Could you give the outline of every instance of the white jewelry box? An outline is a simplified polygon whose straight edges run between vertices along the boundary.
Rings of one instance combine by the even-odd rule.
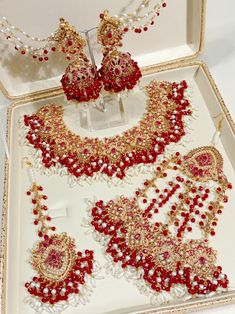
[[[12,55],[13,48],[9,47],[4,53],[0,76],[3,93],[14,101],[8,111],[7,141],[10,153],[10,158],[6,165],[4,206],[3,211],[2,256],[2,313],[7,314],[25,314],[32,313],[31,308],[22,301],[26,295],[24,284],[32,275],[31,267],[27,262],[29,255],[27,251],[36,240],[35,232],[32,222],[31,207],[24,193],[30,185],[26,171],[22,166],[22,159],[27,155],[27,151],[19,145],[19,134],[18,121],[23,114],[32,113],[41,105],[52,102],[66,103],[59,87],[59,77],[65,66],[63,62],[58,66],[55,59],[44,67],[29,61],[26,57]],[[219,122],[223,116],[220,140],[217,146],[224,158],[224,170],[230,181],[235,182],[234,165],[235,143],[234,139],[235,129],[233,121],[205,64],[195,59],[203,50],[205,14],[205,0],[180,0],[168,4],[168,8],[162,12],[161,18],[157,22],[157,26],[145,34],[131,34],[126,38],[123,49],[130,52],[143,68],[143,84],[153,79],[175,81],[186,79],[193,88],[192,102],[197,108],[198,118],[192,122],[190,140],[186,147],[179,147],[184,153],[192,148],[209,144]],[[94,248],[99,260],[103,263],[101,246],[93,241],[91,237],[87,236],[81,226],[81,221],[86,215],[84,198],[92,198],[94,194],[101,199],[108,200],[119,194],[131,195],[135,188],[139,186],[145,176],[133,177],[131,186],[126,185],[111,189],[104,183],[80,186],[71,189],[65,179],[56,176],[46,177],[37,173],[38,182],[44,186],[49,197],[49,206],[64,206],[69,208],[67,219],[56,221],[59,232],[66,231],[75,238],[79,249]],[[117,280],[108,275],[105,279],[97,282],[97,286],[89,304],[81,308],[83,314],[100,313],[163,313],[197,309],[235,301],[234,290],[213,297],[196,299],[165,306],[151,306],[147,297],[140,295],[136,287],[122,279]],[[26,8],[31,8],[33,12],[23,25],[22,16],[14,16],[17,8],[12,9],[15,4],[12,0],[4,3],[5,10],[10,18],[13,11],[12,22],[33,33],[40,35],[47,35],[49,29],[56,29],[59,13],[80,29],[95,26],[98,22],[98,15],[104,9],[109,8],[111,14],[117,13],[124,6],[125,0],[111,5],[109,1],[101,0],[95,7],[91,6],[91,0],[81,4],[75,1],[71,6],[64,8],[61,1],[51,1],[46,12],[40,3],[33,11],[31,2],[25,1],[20,10],[25,13]],[[233,271],[235,256],[233,252],[233,221],[235,214],[233,212],[234,198],[230,192],[230,199],[220,220],[216,237],[211,241],[211,245],[218,250],[218,262],[230,278],[230,286],[234,288],[235,278]],[[123,127],[98,132],[97,136],[109,136],[129,128],[137,122],[139,116],[130,116],[128,124]],[[70,308],[64,313],[73,314],[81,309]],[[99,47],[95,45],[96,59],[100,60]],[[47,23],[40,24],[41,15]],[[89,18],[84,14],[76,12],[88,12]],[[54,14],[54,7],[58,8],[58,13]],[[7,45],[2,40],[0,45]]]

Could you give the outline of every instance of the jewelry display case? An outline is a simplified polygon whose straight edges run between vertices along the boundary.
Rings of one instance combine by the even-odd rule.
[[[141,67],[143,77],[137,87],[124,96],[125,124],[90,132],[88,127],[83,125],[78,105],[67,101],[59,83],[60,78],[67,63],[55,54],[50,62],[39,65],[28,58],[14,53],[12,47],[1,40],[0,45],[2,53],[0,74],[1,90],[7,98],[11,99],[12,103],[5,112],[7,123],[7,133],[6,142],[9,152],[9,158],[5,164],[4,197],[2,222],[1,263],[1,305],[3,314],[27,314],[35,312],[24,300],[27,296],[25,282],[34,275],[29,263],[29,248],[32,248],[36,238],[32,215],[32,207],[26,195],[30,185],[27,162],[32,162],[32,150],[22,143],[24,134],[19,122],[26,115],[32,115],[41,107],[48,104],[64,104],[64,121],[69,130],[84,137],[94,137],[103,138],[117,135],[130,129],[139,123],[146,110],[147,97],[143,90],[144,86],[153,80],[176,82],[186,81],[190,88],[190,99],[192,106],[192,119],[184,119],[187,126],[187,132],[180,143],[170,144],[166,152],[180,151],[183,155],[193,148],[210,145],[213,139],[223,158],[223,170],[231,183],[235,185],[235,126],[217,87],[206,65],[197,58],[203,53],[206,5],[206,0],[180,0],[167,2],[167,9],[162,12],[155,25],[148,32],[140,34],[131,33],[126,35],[122,49],[129,51]],[[191,311],[235,301],[235,277],[234,270],[235,256],[232,239],[235,235],[233,224],[235,217],[234,205],[235,201],[233,190],[227,192],[229,200],[219,220],[215,236],[209,239],[210,246],[217,250],[217,264],[222,266],[229,279],[229,289],[222,293],[194,298],[182,297],[177,300],[169,300],[164,304],[151,304],[149,296],[140,293],[136,286],[125,278],[116,278],[105,270],[106,261],[101,244],[96,242],[92,234],[88,234],[84,225],[88,217],[87,209],[89,201],[101,200],[108,201],[119,195],[130,197],[143,182],[151,177],[151,167],[142,171],[129,170],[125,182],[113,184],[104,180],[83,180],[75,182],[69,178],[44,171],[38,167],[35,171],[37,181],[43,186],[48,197],[47,203],[52,220],[60,232],[66,232],[75,239],[80,250],[93,250],[101,269],[89,303],[75,307],[68,307],[63,313],[74,314],[78,311],[84,314],[130,314],[171,313]],[[135,0],[128,3],[123,0],[110,4],[110,1],[102,0],[94,6],[91,0],[84,3],[76,1],[65,7],[63,1],[52,1],[46,4],[46,11],[43,3],[34,4],[28,0],[16,5],[13,1],[3,1],[2,10],[16,25],[40,36],[46,36],[49,30],[55,29],[61,14],[81,31],[98,25],[100,12],[107,8],[113,14],[132,11],[135,6]],[[99,66],[101,60],[101,51],[96,41],[95,29],[91,33],[91,40],[95,58]],[[26,10],[31,13],[26,20],[22,20]]]

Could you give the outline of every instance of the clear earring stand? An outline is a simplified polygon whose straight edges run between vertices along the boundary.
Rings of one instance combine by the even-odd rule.
[[[126,115],[124,110],[124,106],[122,98],[119,94],[111,95],[112,94],[107,94],[103,97],[104,109],[99,109],[98,107],[91,104],[87,104],[80,107],[80,123],[81,127],[90,130],[88,131],[93,131],[106,129],[126,124],[127,120]]]
[[[125,112],[123,100],[120,94],[109,93],[102,90],[99,99],[93,102],[81,105],[79,113],[80,117],[80,126],[85,129],[92,131],[102,130],[123,125],[125,125],[128,121]],[[88,30],[83,32],[85,34],[92,63],[96,70],[96,65],[92,47],[89,35],[89,32],[93,30],[94,28]]]

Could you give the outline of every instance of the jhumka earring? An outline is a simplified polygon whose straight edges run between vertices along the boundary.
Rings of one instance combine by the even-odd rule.
[[[64,92],[68,100],[73,100],[79,102],[88,102],[97,99],[99,96],[101,88],[102,87],[98,76],[96,68],[92,65],[86,56],[83,50],[86,46],[86,42],[84,38],[77,33],[74,27],[67,22],[61,18],[60,28],[56,35],[57,40],[61,43],[60,50],[68,54],[68,58],[73,61],[67,66],[65,73],[62,77],[61,81]],[[66,39],[66,45],[63,43]],[[71,34],[69,38],[67,34]]]
[[[141,73],[137,63],[132,59],[130,54],[118,51],[117,49],[122,46],[122,42],[124,31],[122,26],[122,22],[117,18],[109,16],[108,11],[104,11],[104,12],[100,14],[100,22],[97,35],[98,41],[103,47],[103,57],[101,69],[99,71],[100,76],[106,91],[117,93],[121,91],[133,89],[141,77]]]
[[[85,301],[90,292],[89,281],[93,282],[96,272],[93,251],[86,249],[84,253],[76,251],[75,240],[65,233],[55,234],[56,227],[48,225],[52,218],[48,214],[48,207],[42,202],[48,198],[43,193],[43,188],[34,182],[26,194],[31,197],[32,203],[34,207],[33,211],[34,217],[34,225],[38,227],[38,236],[40,241],[36,243],[31,253],[31,257],[30,261],[32,268],[38,273],[30,281],[25,283],[25,287],[30,295],[26,298],[25,302],[29,304],[37,313],[41,313],[45,311],[52,313],[60,313],[70,305],[76,306]]]

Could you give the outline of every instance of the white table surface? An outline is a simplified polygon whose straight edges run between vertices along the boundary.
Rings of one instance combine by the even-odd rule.
[[[219,0],[207,0],[207,13],[206,36],[205,51],[200,58],[207,64],[220,90],[226,104],[233,118],[235,119],[235,20],[234,16],[235,8],[235,0],[227,0],[223,1]],[[235,305],[229,305],[209,310],[199,311],[200,314],[235,314]],[[1,215],[2,202],[1,204],[2,196],[3,161],[4,159],[4,146],[0,138],[0,213]],[[10,103],[0,93],[0,109]],[[4,130],[4,124],[1,123],[0,128]],[[0,112],[0,119],[2,114]]]

